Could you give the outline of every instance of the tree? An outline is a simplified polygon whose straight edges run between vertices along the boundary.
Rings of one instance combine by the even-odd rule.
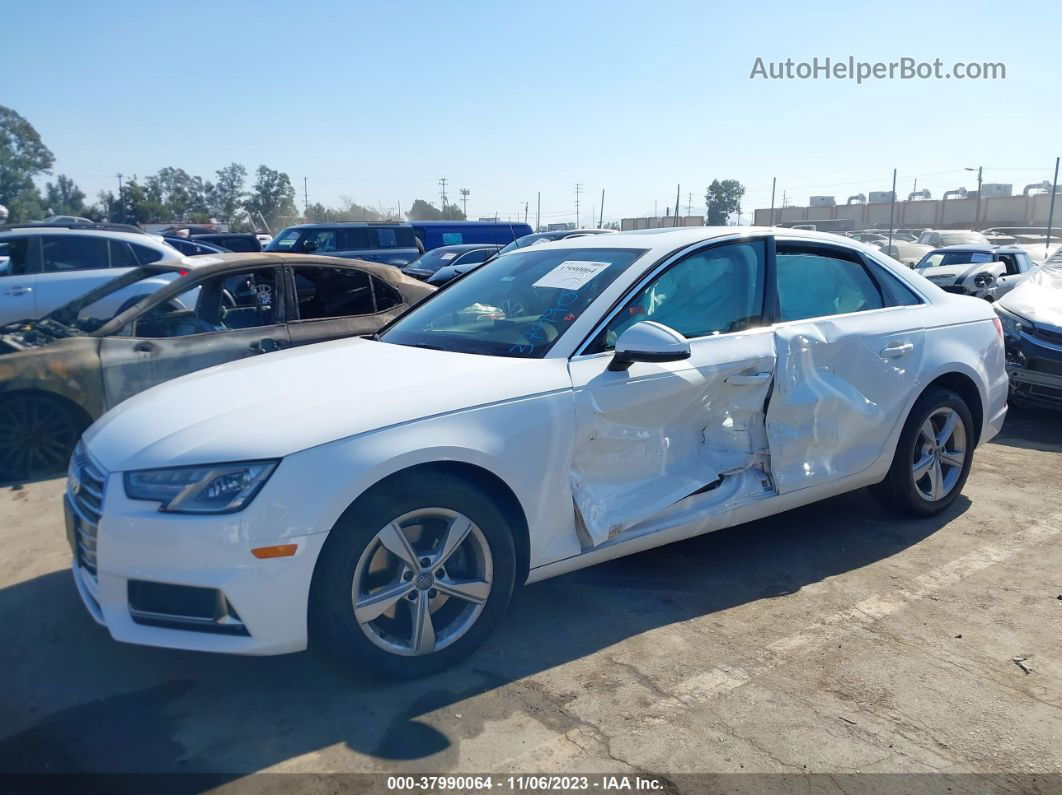
[[[295,191],[287,174],[271,169],[261,164],[256,171],[256,181],[245,206],[252,219],[252,224],[256,225],[259,215],[265,219],[265,223],[271,228],[276,227],[279,220],[285,217],[291,218],[298,214],[294,203]]]
[[[707,225],[712,226],[726,225],[728,217],[735,213],[740,213],[741,207],[741,200],[745,192],[745,187],[736,180],[728,179],[722,181],[714,180],[707,189],[705,197],[707,213]]]
[[[32,219],[40,216],[43,210],[40,194],[33,181],[34,177],[42,173],[49,173],[54,161],[54,155],[44,144],[35,128],[22,116],[10,108],[0,105],[0,204],[7,205],[12,221]]]
[[[219,222],[226,222],[233,226],[238,225],[246,195],[244,188],[247,173],[245,167],[234,162],[216,172],[217,183],[204,183],[204,194],[210,214]]]
[[[45,202],[49,214],[56,215],[64,215],[83,216],[88,210],[84,201],[86,197],[70,177],[60,173],[55,184],[50,182],[46,184]]]
[[[163,207],[163,215],[154,220],[182,222],[209,221],[210,213],[206,199],[206,186],[200,177],[190,175],[181,168],[165,167],[155,175],[147,178],[146,183],[151,198]]]
[[[410,220],[465,220],[466,216],[456,204],[448,204],[441,210],[422,199],[416,199],[411,208],[406,214]]]
[[[311,204],[306,208],[305,217],[306,221],[312,223],[367,222],[377,222],[386,220],[386,215],[372,208],[360,205],[344,195],[342,199],[343,205],[339,207],[328,207],[320,203]]]

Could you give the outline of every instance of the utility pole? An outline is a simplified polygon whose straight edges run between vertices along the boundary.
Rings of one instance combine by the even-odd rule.
[[[892,252],[892,243],[894,228],[894,215],[896,200],[896,189],[897,171],[894,167],[892,185],[892,191],[890,207],[890,226],[888,240],[888,246],[887,253]]]
[[[775,203],[776,177],[772,177],[772,182],[771,201],[770,220],[769,225],[773,227],[775,224],[775,216],[774,211]]]
[[[692,193],[688,193],[687,216],[692,216]]]
[[[977,180],[978,188],[976,210],[976,215],[974,227],[976,228],[981,222],[982,194],[982,181],[983,167],[980,166],[975,169],[971,167],[963,170],[970,171],[977,171]]]
[[[536,221],[535,230],[536,232],[540,230],[541,199],[541,194],[540,190],[537,194]]]
[[[658,218],[658,202],[655,198],[654,201],[654,218]]]
[[[1060,158],[1056,156],[1056,161],[1053,184],[1050,203],[1047,232],[1045,247],[1045,260],[1050,250],[1056,195],[1058,191],[1058,179]]]
[[[304,176],[304,216],[308,216],[308,182],[307,177]]]
[[[575,200],[576,218],[575,227],[576,229],[580,228],[580,195],[582,191],[582,187],[581,183],[575,183]]]
[[[401,209],[401,203],[399,199],[398,204],[398,219],[401,223],[403,217]]]
[[[460,191],[463,208],[463,212],[467,219],[467,200],[470,193],[469,189],[465,188],[461,188]]]
[[[118,205],[121,211],[121,215],[120,222],[126,222],[126,215],[123,191],[123,186],[122,181],[123,177],[123,173],[117,173],[118,187]]]
[[[448,200],[446,192],[446,185],[447,179],[442,177],[439,181],[441,201],[441,209],[444,216],[445,217]]]
[[[680,185],[676,185],[676,193],[675,212],[674,217],[673,226],[679,226],[678,220],[679,216],[680,192]]]
[[[602,190],[600,210],[599,217],[598,228],[603,228],[603,212],[605,193],[604,187]]]
[[[529,204],[526,200],[525,203],[524,223],[526,224],[527,221]]]

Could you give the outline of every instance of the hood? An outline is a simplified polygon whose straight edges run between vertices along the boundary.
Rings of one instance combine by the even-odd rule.
[[[1026,276],[1019,285],[997,301],[997,305],[1004,309],[1036,324],[1042,324],[1062,329],[1062,269],[1050,267],[1041,267],[1035,269]]]
[[[93,425],[84,437],[92,455],[109,471],[282,457],[317,445],[390,426],[471,407],[571,387],[565,359],[520,359],[436,351],[352,338],[287,350],[214,367],[159,385],[118,405]]]

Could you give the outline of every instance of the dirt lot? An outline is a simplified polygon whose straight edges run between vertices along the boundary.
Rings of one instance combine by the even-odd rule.
[[[503,627],[484,648],[457,669],[436,678],[404,684],[376,683],[309,653],[273,658],[236,658],[142,648],[116,643],[86,614],[71,583],[58,480],[0,490],[0,622],[6,639],[0,651],[0,771],[196,771],[240,774],[252,771],[677,772],[1062,772],[1062,420],[1047,414],[1014,412],[1003,436],[979,452],[964,496],[940,521],[900,522],[888,517],[862,492],[548,581],[520,591]]]

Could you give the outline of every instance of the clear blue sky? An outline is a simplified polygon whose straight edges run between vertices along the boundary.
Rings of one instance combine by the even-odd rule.
[[[574,220],[574,182],[584,184],[583,222],[606,188],[605,219],[664,211],[681,183],[683,210],[690,191],[696,213],[709,180],[732,177],[747,185],[745,211],[770,204],[771,176],[796,204],[810,196],[887,189],[895,166],[904,195],[917,179],[937,197],[946,189],[976,183],[963,167],[984,165],[986,182],[1028,183],[1048,178],[1062,147],[1059,44],[1062,4],[1056,2],[759,2],[450,2],[220,2],[8,2],[0,16],[5,33],[0,51],[0,100],[30,119],[56,156],[55,173],[69,173],[89,195],[116,184],[114,173],[146,175],[171,164],[206,177],[234,159],[253,169],[261,162],[288,173],[300,192],[307,176],[311,201],[337,202],[342,195],[364,204],[408,207],[417,196],[438,202],[438,178],[447,177],[450,197],[470,189],[469,215],[516,214],[541,191],[543,221]],[[1005,81],[750,81],[756,56],[768,61],[851,56],[858,60],[1003,61],[1008,73]]]

